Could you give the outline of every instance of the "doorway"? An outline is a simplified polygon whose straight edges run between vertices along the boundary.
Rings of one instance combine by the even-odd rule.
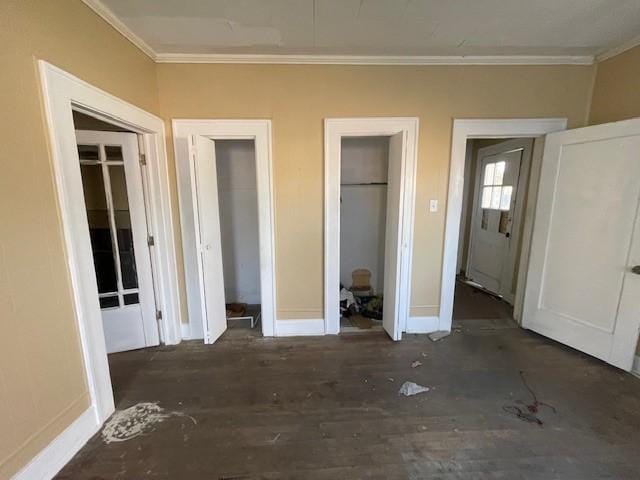
[[[270,120],[174,120],[173,125],[176,153],[188,302],[190,321],[184,338],[203,338],[205,343],[213,343],[230,327],[246,327],[249,333],[261,332],[265,336],[273,336],[275,332],[275,261],[273,235],[273,217]]]
[[[160,339],[151,253],[154,237],[150,233],[145,195],[146,167],[141,160],[138,135],[130,130],[100,120],[75,110],[73,116],[86,212],[105,340],[107,353],[113,353],[159,345]]]
[[[180,312],[178,306],[176,259],[170,208],[169,182],[164,143],[164,124],[162,120],[79,79],[43,61],[38,61],[43,97],[51,144],[53,170],[66,250],[66,260],[70,275],[75,314],[82,348],[86,378],[92,405],[78,420],[82,439],[88,439],[113,412],[115,407],[107,356],[103,318],[100,306],[97,279],[83,185],[82,171],[72,111],[79,112],[137,135],[139,152],[147,165],[148,194],[146,198],[147,228],[152,232],[154,243],[151,259],[155,268],[156,299],[159,312],[159,340],[166,345],[179,343]],[[106,161],[106,146],[109,142],[101,143],[105,157],[93,158],[95,171],[111,167]],[[125,170],[123,182],[118,182],[123,194],[126,189],[129,200],[129,179]],[[118,303],[128,293],[124,288],[117,290]],[[124,157],[119,165],[121,174],[126,167]],[[138,248],[134,243],[134,254],[144,251],[143,247]],[[105,197],[107,193],[103,177],[102,184]],[[132,224],[138,222],[131,216]],[[110,208],[97,208],[103,211]]]
[[[450,330],[453,312],[457,257],[460,237],[460,219],[463,208],[467,140],[477,138],[541,137],[544,141],[544,149],[535,140],[532,154],[530,187],[527,194],[519,264],[516,283],[513,316],[521,326],[588,354],[627,371],[633,367],[637,344],[640,289],[640,216],[637,152],[640,141],[640,118],[567,130],[562,119],[534,120],[454,120],[448,211],[446,224],[440,316],[441,330]],[[491,181],[478,185],[484,189],[504,188],[495,181],[495,161],[493,175],[485,174],[489,162],[484,164],[482,173]],[[494,204],[500,206],[502,194]],[[493,192],[488,201],[491,207]]]
[[[487,140],[486,144],[478,143],[478,149],[500,143],[508,139],[541,137],[548,133],[566,129],[566,119],[546,119],[454,120],[453,129],[445,230],[440,307],[438,329],[442,331],[450,331],[452,325],[456,284],[460,280],[459,273],[466,268],[469,244],[465,242],[465,238],[469,238],[473,199],[469,183],[480,177],[472,169],[473,148],[468,148],[470,140]],[[530,182],[537,187],[527,190],[524,212],[522,216],[522,246],[519,254],[518,271],[516,281],[521,287],[515,291],[513,312],[509,306],[505,308],[509,318],[520,319],[524,289],[524,277],[527,268],[533,215],[535,209],[537,188],[543,145],[540,140],[531,154]],[[477,290],[464,288],[461,292],[473,293]],[[480,194],[480,186],[473,185],[475,190]]]
[[[341,149],[340,220],[340,333],[376,331],[382,330],[382,320],[384,296],[384,276],[389,150],[390,136],[346,137],[342,139]]]
[[[374,326],[385,330],[392,339],[399,341],[408,321],[410,280],[418,124],[417,118],[363,118],[359,119],[325,119],[325,334],[336,334],[342,331],[367,330]],[[359,303],[355,296],[362,296]]]
[[[463,200],[460,227],[460,240],[458,248],[454,305],[454,320],[469,319],[512,318],[522,244],[522,228],[530,180],[529,175],[534,142],[542,142],[540,138],[490,139],[467,139]]]
[[[226,317],[226,328],[249,335],[260,331],[261,305],[259,234],[256,164],[254,140],[215,140],[215,172],[217,179],[217,189],[220,232],[220,246],[222,253],[222,270]],[[207,179],[198,177],[213,172],[209,169],[204,170],[196,159],[197,193],[201,241],[207,234],[207,222],[211,222],[212,210],[201,207],[206,200]],[[207,288],[207,282],[215,281],[204,271],[205,292]]]

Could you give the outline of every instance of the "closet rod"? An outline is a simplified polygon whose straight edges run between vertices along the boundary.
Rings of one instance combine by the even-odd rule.
[[[365,186],[384,185],[388,185],[388,183],[386,182],[374,182],[370,183],[341,183],[341,186]]]

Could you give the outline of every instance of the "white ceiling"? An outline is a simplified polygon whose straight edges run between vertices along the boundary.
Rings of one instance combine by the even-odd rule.
[[[300,55],[378,55],[411,56],[512,55],[558,56],[573,55],[596,55],[630,41],[640,35],[640,0],[100,0],[108,10],[157,54],[277,54]]]

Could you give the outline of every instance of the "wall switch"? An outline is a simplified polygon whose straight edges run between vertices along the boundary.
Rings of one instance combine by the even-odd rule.
[[[437,212],[438,208],[438,200],[436,199],[431,199],[429,203],[429,210],[432,214],[433,213]]]

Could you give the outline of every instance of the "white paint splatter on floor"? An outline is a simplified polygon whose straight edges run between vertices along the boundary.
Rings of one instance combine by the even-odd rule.
[[[156,425],[173,416],[177,416],[188,417],[194,424],[198,424],[193,417],[184,414],[180,412],[167,412],[155,402],[142,402],[123,410],[117,410],[106,423],[101,433],[103,441],[107,443],[127,441],[138,436],[152,431]]]

